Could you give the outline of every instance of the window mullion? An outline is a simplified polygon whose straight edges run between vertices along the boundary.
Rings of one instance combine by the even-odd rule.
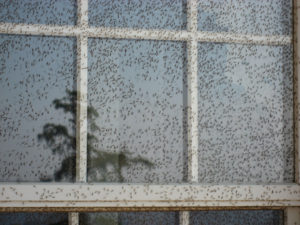
[[[77,63],[78,63],[77,68],[78,68],[77,73],[78,73],[77,78],[77,119],[76,123],[77,127],[76,132],[76,179],[77,182],[86,182],[87,164],[87,37],[79,36],[77,40],[77,45],[78,51],[77,58],[78,56]]]
[[[294,0],[294,105],[294,111],[295,133],[295,165],[295,182],[300,185],[300,157],[299,152],[300,146],[299,135],[300,125],[299,121],[300,117],[299,111],[300,101],[299,103],[300,97],[300,91],[299,93],[300,82],[299,75],[300,75],[299,71],[299,67],[300,61],[299,54],[300,42],[299,44],[300,30],[299,28],[300,24],[300,17],[299,19],[300,11],[300,0]]]
[[[300,208],[298,207],[289,207],[285,209],[284,214],[284,224],[287,225],[300,225]]]
[[[197,40],[192,40],[188,42],[188,82],[188,141],[188,182],[198,183],[198,97],[197,74]]]
[[[188,72],[187,70],[188,90],[188,155],[188,182],[198,183],[198,128],[198,101],[197,78],[197,42],[196,38],[197,30],[197,0],[187,0],[187,29],[191,34],[191,39],[187,43],[187,52],[188,50],[187,64]],[[188,225],[190,224],[188,211],[180,212],[180,225]]]
[[[76,124],[77,128],[76,143],[76,182],[86,182],[87,164],[87,70],[88,64],[87,60],[88,44],[88,38],[82,34],[77,37],[77,119]],[[88,1],[84,0],[78,0],[78,20],[77,24],[83,29],[87,27],[88,21]]]
[[[188,182],[198,182],[198,97],[197,74],[197,42],[196,38],[197,26],[197,0],[188,0],[188,29],[192,34],[192,39],[188,41],[187,45],[188,57],[187,56],[188,80],[188,126]]]
[[[88,26],[88,0],[77,0],[78,9],[77,12],[78,17],[77,24],[79,26],[84,29],[84,28]]]
[[[179,222],[179,224],[182,225],[188,225],[190,224],[189,219],[189,211],[181,211],[179,214],[179,219],[180,217]]]
[[[75,213],[71,212],[72,213],[68,213],[68,224],[71,225],[79,225],[79,213]]]
[[[88,63],[87,59],[88,45],[88,38],[81,33],[77,38],[77,98],[76,121],[76,182],[87,182],[87,71]],[[77,25],[82,29],[87,28],[88,24],[88,0],[78,0],[78,12],[77,10],[78,18]],[[79,225],[79,213],[69,213],[69,225]]]
[[[197,31],[197,15],[198,11],[197,6],[197,0],[188,0],[187,3],[187,30],[194,33]]]

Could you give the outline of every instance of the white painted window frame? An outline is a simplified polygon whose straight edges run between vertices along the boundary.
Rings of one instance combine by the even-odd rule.
[[[180,210],[180,224],[189,224],[189,215],[188,210],[215,209],[285,209],[285,224],[300,224],[300,179],[299,166],[300,160],[299,151],[300,147],[299,134],[300,106],[299,102],[300,96],[299,88],[300,84],[300,59],[299,54],[300,44],[297,40],[300,36],[300,0],[294,0],[294,37],[286,36],[265,36],[197,31],[197,0],[188,0],[188,25],[186,31],[133,29],[125,28],[88,27],[88,0],[78,0],[78,21],[76,26],[31,25],[25,24],[0,23],[0,33],[6,34],[61,36],[70,36],[77,37],[77,87],[78,93],[76,142],[76,183],[0,183],[0,211],[56,211],[69,212],[69,224],[78,224],[78,212],[97,211]],[[188,119],[189,123],[188,136],[188,184],[157,185],[147,184],[86,184],[87,146],[87,65],[88,37],[128,39],[167,40],[186,41],[188,50],[188,94],[189,114]],[[276,45],[285,45],[294,44],[294,76],[295,148],[295,184],[269,185],[204,185],[198,184],[198,125],[197,67],[197,45],[199,41],[206,42]]]

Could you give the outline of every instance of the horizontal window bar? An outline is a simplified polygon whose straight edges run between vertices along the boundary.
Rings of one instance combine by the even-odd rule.
[[[80,35],[89,37],[110,38],[135,39],[143,39],[166,40],[187,40],[191,38],[189,32],[185,31],[156,30],[133,29],[121,28],[86,27],[70,26],[62,26],[36,25],[17,24],[7,23],[0,23],[0,33],[13,34],[41,35],[66,36],[76,36]]]
[[[252,35],[242,34],[211,32],[197,32],[197,40],[201,42],[213,42],[232,43],[247,44],[268,45],[288,45],[292,43],[292,37],[288,36],[262,36]]]
[[[110,38],[129,39],[140,39],[163,40],[178,40],[185,41],[195,39],[202,42],[219,42],[230,43],[253,44],[276,45],[287,45],[292,43],[292,38],[289,36],[262,36],[238,34],[227,33],[205,32],[200,31],[196,32],[167,30],[152,30],[138,29],[116,28],[96,27],[62,26],[40,25],[12,24],[14,23],[0,23],[0,33],[9,34],[41,35],[60,36],[78,36],[80,35],[88,37]]]
[[[0,209],[7,207],[73,207],[75,212],[77,208],[110,207],[277,207],[300,206],[300,186],[295,184],[285,185],[191,185],[185,184],[171,185],[125,184],[121,185],[115,184],[46,184],[2,183],[0,189]]]

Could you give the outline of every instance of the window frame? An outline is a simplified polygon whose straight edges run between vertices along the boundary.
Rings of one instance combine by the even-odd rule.
[[[77,38],[77,89],[76,142],[76,183],[0,183],[0,212],[37,212],[44,211],[69,212],[69,224],[78,224],[78,212],[115,211],[168,211],[173,210],[180,211],[180,224],[189,224],[188,217],[188,210],[203,210],[220,209],[224,210],[241,209],[285,209],[285,224],[300,224],[300,158],[299,154],[300,144],[299,137],[300,123],[300,93],[299,89],[300,83],[300,59],[299,54],[300,44],[297,40],[300,36],[300,0],[294,0],[293,4],[294,24],[294,31],[293,38],[289,36],[265,36],[197,31],[197,0],[187,0],[187,30],[176,31],[170,30],[141,29],[94,27],[88,27],[88,0],[77,0],[78,10],[78,20],[76,26],[35,25],[7,23],[0,23],[0,34],[7,34],[61,36],[71,36]],[[148,184],[110,184],[104,183],[90,184],[86,183],[87,171],[87,89],[88,41],[89,37],[121,39],[166,40],[187,41],[188,58],[187,62],[188,74],[188,100],[189,110],[188,119],[189,123],[188,136],[188,183],[160,185]],[[294,110],[295,144],[295,183],[288,184],[266,185],[253,185],[249,184],[233,185],[208,185],[198,184],[198,114],[197,59],[197,46],[199,41],[204,42],[214,42],[248,44],[281,45],[294,44]]]

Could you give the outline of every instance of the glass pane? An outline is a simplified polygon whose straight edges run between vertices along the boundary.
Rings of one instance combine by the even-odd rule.
[[[186,0],[117,0],[113,1],[109,0],[89,0],[89,24],[93,26],[119,27],[140,28],[163,29],[181,30],[186,28]]]
[[[245,225],[283,225],[283,211],[277,210],[246,210],[244,211],[238,210],[234,211],[194,211],[190,212],[190,224],[193,225],[238,225],[242,224]]]
[[[159,41],[121,40],[99,39],[89,39],[89,50],[88,105],[89,109],[88,122],[88,181],[127,182],[150,182],[159,183],[180,182],[184,181],[184,164],[184,155],[186,151],[186,82],[185,78],[186,74],[186,48],[183,42]]]
[[[292,0],[273,0],[269,1],[247,0],[239,1],[241,0],[198,0],[198,30],[206,31],[225,32],[245,33],[261,35],[292,35]]]
[[[178,212],[123,212],[119,213],[84,213],[80,214],[80,225],[162,225],[160,224],[169,225],[179,225],[178,221],[179,215],[178,217]]]
[[[66,24],[71,25],[75,25],[77,17],[76,18],[77,9],[76,0],[53,0],[49,1],[41,0],[0,0],[0,22],[18,23],[35,24],[54,24],[61,25]]]
[[[66,213],[0,213],[0,224],[7,225],[58,225],[68,225],[68,214]]]
[[[74,88],[76,71],[76,38],[53,37],[0,35],[0,102],[1,106],[0,113],[0,181],[46,181],[57,180],[68,181],[73,180],[75,153],[75,112],[76,92]]]
[[[199,182],[206,183],[269,183],[292,182],[294,162],[293,157],[293,77],[292,50],[291,46],[259,46],[232,44],[199,43],[198,51],[198,77],[199,87],[198,91],[199,121]]]

